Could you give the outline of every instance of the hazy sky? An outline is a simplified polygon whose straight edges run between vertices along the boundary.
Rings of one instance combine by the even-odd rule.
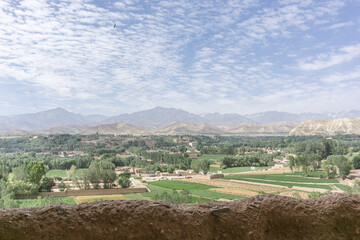
[[[213,1],[207,0],[142,1],[132,0],[117,1],[109,0],[0,0],[0,114],[4,115],[45,110],[59,106],[74,112],[112,115],[146,109],[157,106],[181,108],[195,113],[208,112],[236,112],[241,114],[272,110],[294,112],[318,112],[360,109],[360,0],[280,0],[276,1],[252,0]]]

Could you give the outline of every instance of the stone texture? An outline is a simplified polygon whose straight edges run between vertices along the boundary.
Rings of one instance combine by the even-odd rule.
[[[162,202],[134,201],[109,201],[81,204],[77,206],[58,204],[41,208],[0,210],[0,239],[88,239],[228,239],[360,239],[360,195],[334,194],[315,199],[304,200],[275,195],[265,195],[224,203],[210,203],[194,205],[179,205]]]

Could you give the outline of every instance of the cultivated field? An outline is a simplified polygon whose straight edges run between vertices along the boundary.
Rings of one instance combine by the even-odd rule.
[[[127,200],[127,199],[124,195],[120,194],[115,194],[117,195],[106,195],[88,196],[80,196],[75,198],[75,201],[78,203],[92,202],[106,200]]]

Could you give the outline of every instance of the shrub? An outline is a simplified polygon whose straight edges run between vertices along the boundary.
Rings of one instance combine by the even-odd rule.
[[[354,169],[360,169],[360,155],[356,155],[353,159],[353,165]]]
[[[167,167],[167,172],[169,173],[173,173],[175,171],[175,167],[172,165],[171,165]]]
[[[39,190],[45,192],[51,192],[52,187],[55,186],[55,182],[53,178],[45,177],[44,177],[42,181],[42,185],[41,183],[40,188]]]
[[[120,177],[118,180],[118,184],[123,188],[129,188],[131,183],[130,179],[128,178]]]
[[[119,175],[118,184],[123,188],[129,188],[131,183],[130,179],[129,179],[131,175],[130,174],[129,172],[124,172]]]
[[[352,168],[351,163],[350,161],[343,161],[345,162],[341,162],[338,166],[339,170],[339,175],[341,179],[342,177],[343,181],[350,172],[351,168]]]
[[[325,177],[329,179],[334,179],[336,176],[337,170],[336,172],[336,167],[332,166],[330,166],[326,165],[325,167],[324,165]]]
[[[60,191],[63,191],[69,187],[62,181],[61,181],[58,186]]]

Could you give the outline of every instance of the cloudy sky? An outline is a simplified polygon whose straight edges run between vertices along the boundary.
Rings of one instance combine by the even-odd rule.
[[[147,109],[157,106],[179,108],[196,113],[211,112],[235,112],[241,114],[272,110],[294,112],[321,112],[360,109],[360,0],[280,0],[276,1],[250,0],[198,0],[162,0],[0,0],[0,115],[6,115],[39,111],[59,107],[78,113],[111,115]]]

